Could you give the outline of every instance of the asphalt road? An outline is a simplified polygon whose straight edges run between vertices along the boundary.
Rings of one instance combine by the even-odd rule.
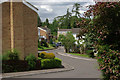
[[[63,62],[68,64],[74,67],[74,70],[65,72],[54,73],[44,74],[40,74],[27,76],[15,77],[18,78],[101,78],[101,74],[98,70],[97,67],[98,69],[98,65],[96,60],[85,60],[72,58],[67,56],[63,56],[56,54],[56,52],[59,52],[64,53],[64,52],[63,48],[59,48],[54,50],[50,50],[47,52],[53,52],[54,54],[55,52],[56,57],[57,57],[61,59],[62,59]]]

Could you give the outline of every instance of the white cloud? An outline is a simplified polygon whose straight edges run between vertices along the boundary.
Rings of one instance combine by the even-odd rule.
[[[82,14],[86,11],[84,10],[83,10],[78,11]]]
[[[45,2],[49,3],[50,1],[50,3],[63,2],[95,2],[92,0],[28,0],[26,1],[35,2],[42,2],[47,3]]]
[[[42,5],[39,7],[48,11],[48,12],[52,12],[54,10],[50,7],[52,6],[46,5]]]
[[[49,18],[49,21],[52,22],[52,21],[55,17],[65,15],[67,11],[68,7],[70,12],[71,12],[72,8],[74,4],[74,3],[78,2],[76,3],[82,4],[80,5],[84,7],[80,8],[80,12],[82,16],[83,14],[87,9],[86,6],[93,4],[96,4],[92,1],[94,0],[29,0],[30,3],[36,6],[39,10],[39,14],[43,22],[44,21],[45,21],[46,18]]]

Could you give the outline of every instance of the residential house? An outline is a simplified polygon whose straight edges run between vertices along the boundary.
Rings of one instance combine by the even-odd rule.
[[[59,29],[58,27],[58,31],[57,34],[58,32],[57,36],[58,38],[60,34],[65,35],[68,33],[66,32],[72,32],[72,34],[74,37],[76,41],[75,44],[79,44],[77,42],[79,39],[80,38],[76,36],[80,33],[80,30],[82,29],[78,28],[66,29]],[[81,43],[81,42],[80,41],[80,43]]]
[[[59,35],[62,35],[60,34],[65,35],[68,33],[66,32],[71,32],[73,30],[71,29],[60,29],[58,28],[57,37],[59,37]]]
[[[45,40],[49,43],[51,37],[51,33],[50,29],[45,26],[46,27],[38,27],[38,31],[39,41],[44,40]]]
[[[2,41],[2,43],[0,43],[2,46],[0,47],[2,47],[1,51],[3,54],[7,52],[9,50],[13,51],[13,49],[15,49],[19,52],[20,58],[20,59],[24,60],[23,59],[31,53],[33,53],[37,58],[38,48],[38,36],[37,23],[37,19],[38,15],[37,13],[38,9],[28,2],[26,1],[21,1],[19,2],[6,2],[0,3],[1,14],[0,14],[2,18],[2,23],[1,23],[2,25],[0,29],[0,32],[2,32],[2,35],[0,37],[0,41]]]

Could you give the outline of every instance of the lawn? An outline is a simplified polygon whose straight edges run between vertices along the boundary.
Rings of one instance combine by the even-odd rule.
[[[67,53],[70,54],[75,55],[88,58],[90,57],[86,54],[82,54],[74,53]]]
[[[50,47],[46,47],[42,46],[39,48],[38,49],[38,50],[42,50],[53,49],[54,47],[50,45],[48,46]]]

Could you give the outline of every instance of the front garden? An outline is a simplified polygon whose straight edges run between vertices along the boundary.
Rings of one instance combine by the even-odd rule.
[[[2,60],[2,73],[16,72],[27,71],[35,70],[48,69],[57,68],[61,68],[62,66],[62,60],[58,58],[57,59],[53,53],[47,53],[45,52],[39,53],[39,55],[37,59],[33,54],[30,54],[27,56],[26,57],[24,60],[20,60],[19,57],[19,55],[17,51],[11,52],[12,51],[8,51],[7,53],[3,55]]]
[[[46,40],[39,41],[38,39],[38,50],[45,50],[54,49],[56,46],[53,44],[46,42]]]

